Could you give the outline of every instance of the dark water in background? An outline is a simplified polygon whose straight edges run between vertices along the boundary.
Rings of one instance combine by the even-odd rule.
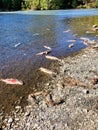
[[[92,28],[92,25],[97,24],[98,26],[98,10],[96,9],[91,9],[89,10],[69,10],[43,11],[28,11],[6,12],[0,12],[0,77],[3,78],[16,78],[22,80],[25,84],[21,87],[22,86],[17,86],[5,85],[4,83],[0,82],[0,108],[5,105],[6,109],[9,109],[16,104],[14,103],[21,97],[25,97],[35,89],[39,89],[38,90],[42,89],[42,86],[38,85],[42,82],[47,81],[48,77],[38,71],[38,68],[41,66],[48,67],[49,69],[51,62],[52,61],[46,60],[44,56],[36,56],[36,53],[46,50],[43,46],[46,45],[52,48],[52,52],[49,54],[61,58],[67,56],[86,47],[79,38],[81,37],[85,37],[98,41],[98,32],[89,34],[85,33]],[[68,42],[68,40],[72,40],[74,39],[77,41],[73,44],[75,44],[73,48],[70,48],[67,46],[73,42]],[[63,32],[67,30],[71,30],[69,32],[65,33]],[[20,43],[20,45],[16,47],[14,46]]]

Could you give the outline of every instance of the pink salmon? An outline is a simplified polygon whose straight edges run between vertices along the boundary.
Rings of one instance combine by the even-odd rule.
[[[11,79],[1,79],[0,81],[5,82],[7,84],[16,84],[23,85],[23,82],[19,80],[10,78]]]

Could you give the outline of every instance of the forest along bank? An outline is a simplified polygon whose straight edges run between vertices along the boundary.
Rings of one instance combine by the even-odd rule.
[[[94,8],[98,7],[98,1],[96,0],[80,0],[82,1],[78,0],[67,0],[66,2],[63,0],[58,1],[56,0],[50,0],[46,1],[40,0],[41,1],[32,0],[28,1],[30,0],[17,0],[17,3],[15,0],[11,1],[1,0],[0,6],[0,10],[32,10],[30,9],[35,10],[50,10],[54,9],[52,10],[63,9],[82,8]]]

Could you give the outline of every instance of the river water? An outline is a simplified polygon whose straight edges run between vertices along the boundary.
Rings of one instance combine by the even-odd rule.
[[[37,56],[36,54],[47,49],[44,48],[45,45],[51,47],[52,49],[50,55],[57,56],[55,57],[61,58],[65,57],[69,55],[86,47],[80,39],[80,37],[86,37],[90,39],[90,40],[94,40],[98,41],[98,33],[97,31],[93,33],[87,33],[87,31],[91,31],[92,26],[96,24],[98,25],[98,9],[84,9],[76,10],[78,9],[74,10],[65,10],[43,11],[28,11],[6,12],[0,12],[0,78],[16,78],[23,81],[24,85],[23,86],[13,85],[5,85],[4,83],[0,82],[0,108],[5,108],[5,110],[10,110],[13,106],[17,104],[20,98],[22,98],[26,99],[28,94],[33,92],[34,90],[38,90],[43,89],[44,86],[40,86],[39,84],[47,81],[48,76],[47,76],[43,74],[38,71],[39,67],[43,66],[44,67],[51,68],[51,61],[47,60],[44,56]],[[70,48],[68,46],[73,43],[73,40],[75,40],[74,45],[74,47]],[[25,103],[25,99],[23,103],[24,104]]]

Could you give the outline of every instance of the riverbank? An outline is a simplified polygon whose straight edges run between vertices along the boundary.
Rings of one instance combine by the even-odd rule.
[[[54,70],[56,71],[57,69],[57,74],[52,76],[51,80],[47,82],[44,86],[45,89],[42,91],[34,93],[28,95],[28,105],[23,108],[20,107],[22,106],[16,106],[14,111],[12,111],[10,115],[6,115],[6,117],[4,117],[3,113],[0,113],[1,127],[2,129],[7,130],[20,130],[24,129],[31,130],[60,130],[58,129],[65,130],[89,130],[87,129],[97,130],[98,126],[98,45],[95,47],[89,47],[81,51],[58,62],[59,66]]]

